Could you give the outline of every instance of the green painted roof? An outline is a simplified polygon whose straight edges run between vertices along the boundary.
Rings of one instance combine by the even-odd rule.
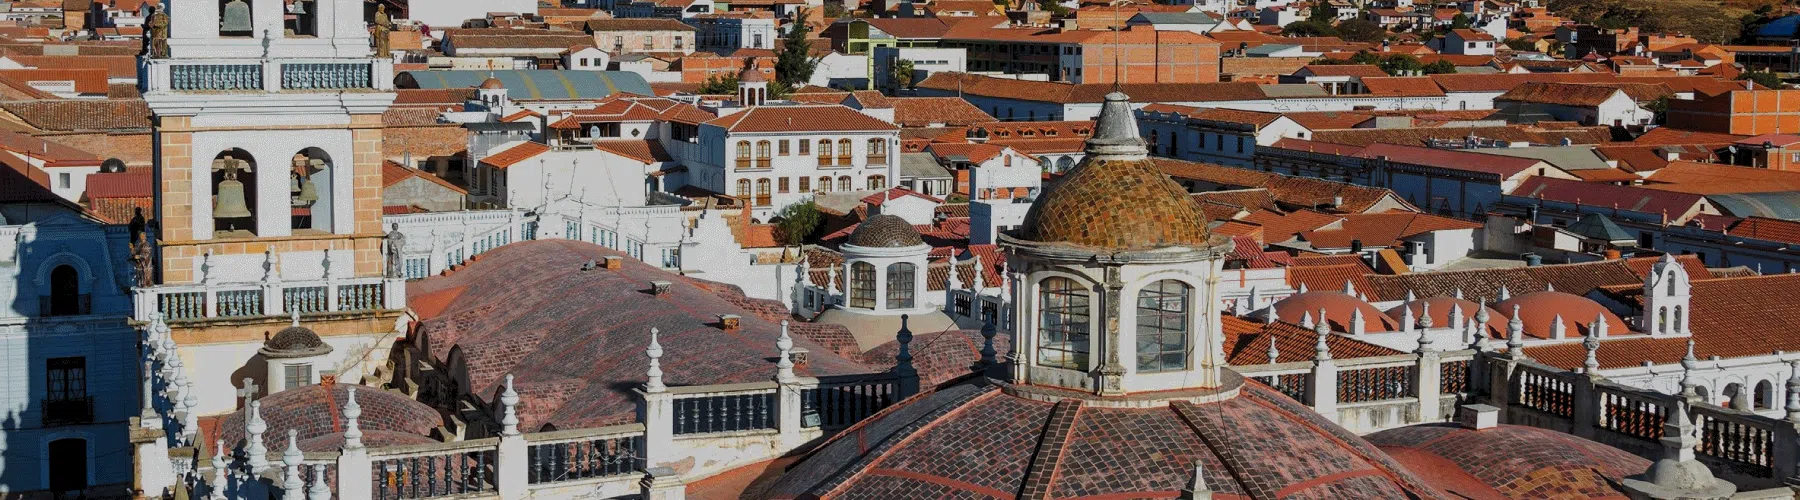
[[[620,92],[648,96],[656,95],[641,75],[633,72],[611,71],[522,70],[489,71],[483,70],[453,70],[449,71],[402,71],[396,78],[396,85],[401,88],[422,89],[451,89],[474,88],[491,76],[501,81],[513,100],[526,100],[590,99],[605,97]]]
[[[1633,236],[1608,218],[1598,214],[1587,214],[1566,228],[1571,233],[1591,239],[1609,241],[1634,240]]]

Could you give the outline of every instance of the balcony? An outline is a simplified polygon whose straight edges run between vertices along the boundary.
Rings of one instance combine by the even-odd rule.
[[[836,165],[840,167],[848,167],[852,165],[852,157],[845,155],[847,156],[838,156],[837,158]]]
[[[285,317],[291,311],[313,314],[390,310],[404,307],[405,290],[402,280],[377,277],[367,278],[339,279],[261,283],[170,285],[135,289],[134,298],[138,321],[148,321],[151,312],[160,312],[169,321],[272,316]]]
[[[887,165],[887,155],[871,155],[867,157],[867,165]]]
[[[275,60],[230,58],[202,62],[161,59],[146,59],[145,81],[148,92],[169,92],[246,91],[262,90],[268,92],[322,90],[379,90],[391,87],[392,67],[377,59],[344,60],[340,59],[281,59]]]
[[[92,396],[74,398],[56,399],[45,398],[41,401],[42,407],[41,425],[46,427],[89,424],[94,422],[94,404]]]

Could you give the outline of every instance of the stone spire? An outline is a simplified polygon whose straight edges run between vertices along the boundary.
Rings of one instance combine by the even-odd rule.
[[[356,399],[356,387],[347,387],[347,401],[342,411],[344,422],[344,429],[343,433],[345,441],[344,449],[358,449],[364,446],[362,440],[363,434],[358,423],[362,412],[360,405]]]
[[[1303,312],[1303,316],[1299,325],[1303,328],[1311,329],[1316,325],[1312,318],[1312,314],[1309,310],[1305,312]]]
[[[991,319],[984,319],[982,328],[980,333],[983,338],[983,344],[980,351],[980,362],[983,368],[998,364],[994,342],[997,332],[994,323]]]
[[[320,466],[316,466],[312,468],[312,484],[308,491],[307,500],[331,500],[333,493],[328,485],[324,474],[325,468]]]
[[[1357,296],[1356,290],[1354,286],[1352,281],[1346,279],[1343,290],[1345,294],[1353,297]]]
[[[1516,359],[1523,359],[1525,355],[1523,351],[1524,344],[1523,337],[1523,322],[1520,317],[1521,307],[1515,304],[1507,328],[1507,342],[1508,354]]]
[[[1349,333],[1353,335],[1361,335],[1365,333],[1366,329],[1364,316],[1361,309],[1353,309],[1350,321],[1349,329]]]
[[[1194,468],[1194,473],[1186,492],[1188,495],[1184,497],[1195,500],[1209,500],[1213,498],[1213,492],[1205,481],[1203,470],[1203,465],[1200,461],[1196,460]]]
[[[895,357],[896,365],[895,369],[896,373],[903,377],[910,376],[916,376],[916,370],[912,363],[913,357],[910,351],[910,343],[913,339],[913,335],[908,327],[909,315],[901,314],[901,327],[897,333],[898,351]]]
[[[218,438],[215,443],[215,453],[210,460],[213,470],[213,476],[210,482],[209,498],[216,500],[222,500],[227,498],[225,492],[227,485],[227,472],[229,468],[226,458],[225,444],[223,438]]]
[[[1134,115],[1127,95],[1116,90],[1106,95],[1092,135],[1085,143],[1085,154],[1097,160],[1109,160],[1120,161],[1141,160],[1147,158],[1148,150],[1139,133],[1136,119]]]
[[[1314,327],[1314,331],[1316,335],[1315,350],[1315,361],[1327,361],[1332,359],[1329,349],[1327,339],[1330,333],[1330,329],[1325,321],[1320,321]],[[1323,310],[1320,315],[1323,316]]]
[[[1787,397],[1786,408],[1786,417],[1789,422],[1794,423],[1800,423],[1800,360],[1794,360],[1789,362],[1792,373],[1786,384],[1786,393]]]
[[[1510,293],[1506,286],[1504,284],[1500,286],[1496,300],[1496,302],[1503,302],[1508,300],[1511,298]]]
[[[1265,324],[1274,324],[1280,321],[1280,318],[1276,307],[1270,306],[1267,311]]]
[[[1694,370],[1698,367],[1698,361],[1694,352],[1695,342],[1691,339],[1687,341],[1686,352],[1680,363],[1683,369],[1682,376],[1680,383],[1682,390],[1681,395],[1687,399],[1693,399],[1698,397],[1697,389],[1698,383],[1693,374]]]
[[[282,488],[284,493],[283,498],[299,499],[304,498],[304,485],[300,470],[304,457],[297,444],[297,429],[288,429],[288,444],[282,455],[282,462],[284,470]]]
[[[1308,293],[1308,289],[1307,285],[1303,281],[1299,286],[1296,293]]]
[[[1466,320],[1465,312],[1460,303],[1453,303],[1448,319],[1450,325],[1445,325],[1451,328],[1460,329]]]
[[[504,377],[504,390],[500,398],[502,405],[502,416],[501,420],[503,436],[516,436],[521,434],[518,428],[519,420],[517,416],[516,407],[520,398],[514,388],[514,376],[509,373]]]
[[[1583,345],[1586,352],[1586,357],[1584,363],[1584,373],[1591,375],[1595,373],[1599,368],[1599,363],[1597,359],[1597,352],[1601,345],[1600,339],[1605,325],[1604,320],[1596,321],[1597,327],[1591,328],[1589,333],[1583,341]]]
[[[1567,334],[1567,326],[1562,315],[1559,313],[1554,316],[1551,327],[1551,338],[1560,339],[1566,338]]]
[[[1460,287],[1454,288],[1453,297],[1460,300],[1464,298],[1463,291]]]
[[[1417,327],[1417,319],[1410,306],[1404,305],[1400,308],[1402,309],[1401,325],[1402,331],[1411,331]],[[1412,301],[1406,301],[1409,303]]]
[[[1688,399],[1677,398],[1666,410],[1666,418],[1663,428],[1663,457],[1651,465],[1644,473],[1623,479],[1621,483],[1632,498],[1670,499],[1705,498],[1730,498],[1736,491],[1736,486],[1729,482],[1716,478],[1708,467],[1696,459],[1695,447],[1700,443],[1700,429],[1691,419]]]
[[[1269,344],[1266,353],[1268,359],[1268,363],[1273,364],[1278,362],[1280,353],[1277,347],[1276,336],[1271,334],[1269,337]]]
[[[648,378],[645,388],[647,393],[657,393],[666,392],[666,387],[662,381],[663,373],[660,367],[660,358],[663,354],[663,349],[658,342],[659,330],[653,327],[650,332],[650,342],[645,352],[649,360],[646,373]]]
[[[1412,289],[1408,289],[1405,296],[1403,302],[1412,302],[1417,300],[1416,293]]]
[[[784,384],[794,383],[797,379],[794,370],[795,366],[791,356],[794,343],[789,333],[789,321],[784,319],[780,324],[780,335],[776,342],[778,350],[778,358],[777,366],[778,370],[777,381]]]
[[[261,473],[269,464],[267,457],[268,450],[263,441],[263,434],[268,428],[260,413],[260,401],[251,400],[248,404],[248,417],[245,424],[245,432],[247,437],[246,452],[251,473]]]

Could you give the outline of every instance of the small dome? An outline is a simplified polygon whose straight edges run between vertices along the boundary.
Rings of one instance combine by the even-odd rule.
[[[498,78],[490,77],[479,84],[478,88],[488,90],[496,90],[505,88],[503,83]]]
[[[894,248],[915,246],[924,244],[919,233],[909,222],[895,215],[883,214],[871,217],[860,224],[850,235],[847,244],[871,248]]]
[[[1623,450],[1561,432],[1524,426],[1505,425],[1479,430],[1444,424],[1421,424],[1382,431],[1366,436],[1367,440],[1416,473],[1427,483],[1457,498],[1621,498],[1627,496],[1618,486],[1618,480],[1643,472],[1652,462]]]
[[[747,67],[738,74],[738,79],[740,84],[747,83],[766,83],[769,79],[761,71],[751,67]]]
[[[398,393],[355,384],[334,383],[302,386],[268,395],[259,401],[261,417],[268,426],[263,435],[264,445],[277,452],[285,449],[288,429],[297,430],[300,448],[307,452],[337,451],[343,445],[342,432],[344,425],[343,408],[349,401],[349,389],[356,388],[356,399],[362,411],[357,422],[367,445],[396,444],[415,444],[432,441],[429,435],[444,422],[437,410]],[[228,447],[238,447],[246,435],[244,427],[248,411],[241,408],[221,419],[218,428],[219,437],[225,439]]]
[[[1605,317],[1610,333],[1620,333],[1628,331],[1629,325],[1619,317],[1591,299],[1569,293],[1556,291],[1540,291],[1515,296],[1506,301],[1497,304],[1495,308],[1510,315],[1517,306],[1525,335],[1542,339],[1552,338],[1555,318],[1561,316],[1565,327],[1565,339],[1588,335],[1588,325],[1598,317]]]
[[[325,343],[314,331],[302,326],[290,326],[279,331],[266,340],[259,352],[268,357],[282,358],[307,357],[325,354],[332,352],[332,347]]]
[[[1325,311],[1325,318],[1333,331],[1344,332],[1351,331],[1350,325],[1355,312],[1361,310],[1364,323],[1364,331],[1369,333],[1398,331],[1400,325],[1396,321],[1374,306],[1360,299],[1338,291],[1312,291],[1293,295],[1276,303],[1272,306],[1282,321],[1298,324],[1304,316],[1310,315],[1317,321],[1321,310]]]
[[[1404,315],[1404,311],[1410,309],[1416,320],[1422,320],[1425,307],[1428,303],[1434,328],[1443,328],[1450,325],[1451,314],[1459,305],[1462,312],[1460,320],[1472,321],[1480,309],[1486,307],[1472,301],[1453,297],[1430,297],[1411,301],[1390,309],[1384,314],[1396,321],[1401,321]],[[1487,308],[1488,318],[1486,331],[1490,338],[1503,338],[1508,317],[1495,309]]]

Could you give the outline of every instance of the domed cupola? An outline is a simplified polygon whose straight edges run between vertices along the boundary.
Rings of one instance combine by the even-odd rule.
[[[1108,93],[1093,134],[1086,142],[1086,157],[1067,175],[1047,187],[1015,233],[1001,235],[1017,293],[1015,382],[1120,396],[1131,392],[1216,387],[1220,382],[1218,368],[1224,364],[1217,306],[1209,290],[1229,247],[1229,239],[1209,234],[1204,217],[1185,191],[1149,160],[1126,94]]]
[[[926,300],[929,245],[924,242],[919,232],[903,218],[888,214],[874,215],[858,225],[839,249],[844,261],[842,272],[846,279],[846,294],[843,302],[821,314],[816,322],[846,326],[857,339],[859,345],[868,348],[892,340],[899,328],[901,315],[910,315],[909,329],[916,332],[939,331],[954,327],[954,321]]]
[[[295,311],[291,325],[268,337],[258,352],[265,360],[265,380],[271,393],[291,388],[317,383],[320,379],[319,369],[325,364],[327,357],[334,349],[312,330],[300,325],[299,316]]]

